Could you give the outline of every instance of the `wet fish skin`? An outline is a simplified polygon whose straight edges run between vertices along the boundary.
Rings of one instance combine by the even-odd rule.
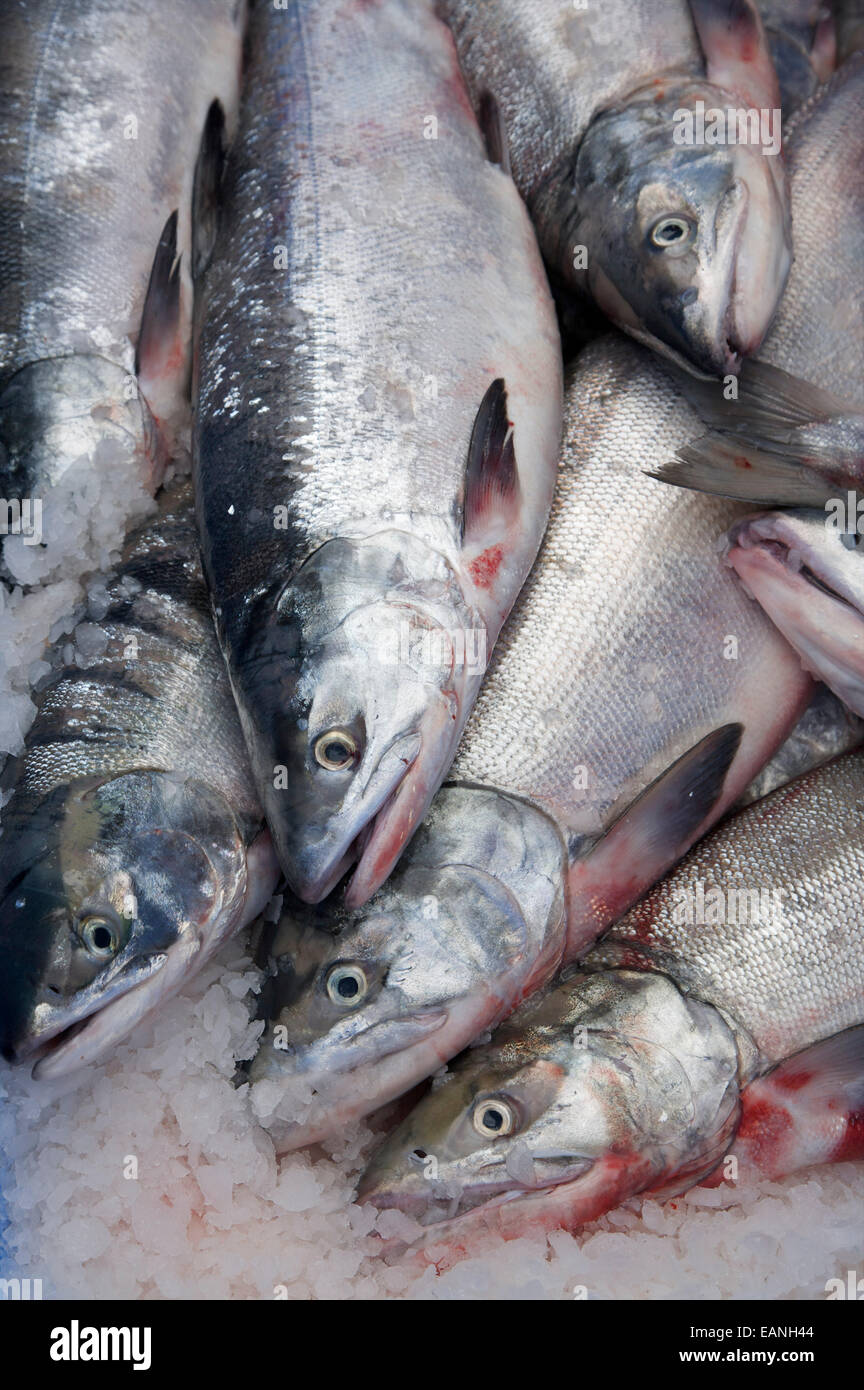
[[[560,345],[551,299],[530,223],[510,180],[490,162],[462,85],[449,36],[426,4],[384,3],[323,7],[297,0],[283,10],[257,6],[249,21],[249,60],[254,69],[222,186],[220,223],[214,248],[202,257],[195,468],[205,565],[255,774],[285,873],[296,894],[313,903],[323,898],[359,858],[348,897],[358,907],[385,878],[422,818],[451,759],[498,630],[537,552],[552,495],[560,436]]]
[[[59,513],[87,459],[153,489],[187,425],[191,290],[188,267],[191,180],[204,117],[211,99],[220,98],[231,120],[237,99],[243,7],[234,0],[194,0],[181,6],[130,0],[120,25],[110,0],[14,0],[4,8],[4,40],[0,66],[0,464],[0,490],[4,498],[38,497],[63,484]],[[175,211],[174,252],[182,258],[172,277],[170,253],[152,297],[149,348],[136,366],[135,351],[157,247]],[[51,507],[44,508],[44,540],[58,536]],[[19,553],[20,539],[8,537],[4,548]]]
[[[159,514],[130,536],[117,569],[91,591],[91,611],[68,638],[48,653],[51,667],[37,690],[37,712],[22,754],[5,767],[0,861],[0,1049],[8,1060],[36,1060],[37,1076],[60,1076],[105,1051],[190,976],[228,936],[263,907],[276,881],[276,864],[248,773],[242,737],[213,627],[198,554],[189,482],[163,493]]]
[[[703,101],[706,108],[780,109],[779,91],[758,15],[747,3],[730,8],[681,0],[618,0],[599,9],[570,7],[553,0],[492,0],[480,7],[467,0],[443,0],[438,7],[452,28],[475,106],[490,92],[501,114],[514,176],[534,218],[546,260],[569,285],[588,291],[617,325],[693,370],[711,376],[738,372],[742,356],[757,349],[774,315],[791,265],[790,230],[783,160],[751,145],[702,146],[673,143],[676,113]],[[684,218],[689,229],[686,246],[661,247],[650,239],[654,228],[668,217]],[[575,253],[587,249],[587,265]]]
[[[672,439],[685,437],[695,418],[672,373],[649,352],[611,334],[585,349],[574,368],[566,391],[563,466],[541,559],[506,625],[450,774],[451,780],[499,787],[534,802],[564,828],[570,860],[568,882],[569,958],[579,953],[685,852],[707,825],[730,808],[793,726],[813,691],[786,642],[776,640],[729,576],[717,543],[719,529],[746,514],[733,503],[722,517],[716,499],[702,497],[697,508],[669,509],[661,488],[640,483],[646,458],[664,456]],[[744,732],[724,771],[716,801],[709,790],[711,749],[706,745],[701,792],[685,801],[711,820],[678,825],[688,757],[699,763],[698,746],[739,724]],[[699,651],[701,680],[693,682],[689,654]]]
[[[646,456],[664,457],[671,441],[686,438],[695,418],[660,360],[620,336],[610,335],[586,349],[572,371],[566,395],[564,445],[555,502],[540,557],[505,626],[448,779],[389,886],[359,910],[330,902],[311,918],[287,906],[268,963],[289,994],[261,997],[268,1030],[250,1070],[253,1104],[268,1129],[277,1105],[294,1123],[273,1125],[278,1148],[310,1142],[421,1080],[552,975],[558,959],[574,959],[735,802],[794,723],[812,688],[794,653],[742,591],[716,546],[718,528],[743,510],[654,482],[641,471]],[[384,986],[352,1001],[349,1023],[323,999],[328,969],[345,962],[362,962]],[[409,1039],[429,1009],[448,1017],[419,1047],[393,1051],[394,1018]],[[502,899],[511,902],[510,923],[522,920],[523,945],[513,956],[500,953]],[[548,894],[567,904],[566,924],[550,914]],[[489,889],[466,905],[467,885],[483,883]],[[307,1102],[311,1087],[327,1098],[315,1112]],[[702,679],[692,680],[693,653],[699,652]],[[737,640],[738,659],[726,659],[729,638]],[[299,1117],[304,1085],[308,1117]]]
[[[509,1239],[536,1230],[573,1229],[641,1190],[673,1195],[708,1176],[735,1140],[748,1086],[799,1052],[803,1071],[829,1038],[837,1042],[836,1070],[815,1076],[816,1119],[830,1120],[832,1086],[864,1075],[860,1025],[864,1022],[864,961],[858,905],[864,864],[862,820],[864,755],[856,752],[837,760],[733,817],[708,836],[586,955],[578,970],[524,1005],[484,1046],[468,1053],[381,1146],[360,1186],[366,1200],[415,1212],[431,1229],[423,1242],[440,1268],[490,1232]],[[842,1156],[845,1115],[835,1112],[835,1124],[812,1134],[794,1134],[793,1152],[804,1163]],[[774,919],[731,907],[729,894],[780,888],[782,906]],[[720,890],[725,908],[720,920],[696,921],[700,891]],[[425,1177],[416,1150],[437,1160],[437,1178]]]
[[[749,592],[756,599],[798,653],[805,668],[827,684],[856,715],[864,716],[864,557],[861,549],[864,537],[831,524],[825,512],[800,510],[757,515],[738,523],[728,534],[728,559]]]

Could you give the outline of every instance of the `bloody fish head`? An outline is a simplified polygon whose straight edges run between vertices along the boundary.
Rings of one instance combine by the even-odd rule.
[[[729,1141],[737,1114],[737,1052],[729,1030],[713,1009],[686,1000],[666,977],[623,971],[573,975],[560,986],[528,1002],[496,1034],[490,1044],[470,1050],[416,1107],[374,1156],[360,1184],[360,1198],[383,1208],[397,1207],[436,1229],[429,1238],[459,1241],[472,1232],[493,1231],[510,1238],[531,1229],[572,1228],[595,1218],[633,1193],[667,1182],[673,1175],[711,1168]]]
[[[254,770],[281,863],[291,888],[303,901],[318,903],[356,863],[348,905],[361,906],[385,879],[423,817],[451,761],[467,706],[467,688],[480,680],[463,634],[486,629],[481,619],[466,607],[455,573],[445,559],[406,533],[386,532],[367,540],[333,539],[318,549],[282,590],[264,622],[252,625],[247,653],[233,672]]]
[[[692,143],[676,143],[676,132],[688,135],[682,122],[700,98],[710,108],[723,96],[716,89],[687,84],[658,100],[654,89],[620,107],[612,107],[594,120],[579,149],[570,178],[561,181],[572,210],[560,219],[565,231],[561,245],[569,277],[585,278],[595,299],[616,324],[688,369],[714,377],[738,372],[743,357],[757,350],[776,312],[791,265],[791,240],[784,168],[778,145],[774,153],[764,153],[761,143],[706,144],[695,129]],[[573,262],[573,247],[585,246],[588,263]]]
[[[423,828],[389,882],[359,911],[328,907],[328,931],[322,930],[315,909],[290,908],[260,946],[271,974],[261,993],[259,1011],[268,1025],[248,1070],[255,1110],[281,1151],[295,1149],[339,1132],[345,1124],[374,1110],[422,1081],[514,1007],[533,978],[549,978],[563,947],[562,847],[549,822],[533,811],[521,822],[519,805],[476,789],[444,788],[436,799],[433,829]],[[475,863],[483,837],[496,839],[510,861],[506,877]],[[451,835],[462,836],[456,853]]]
[[[37,1059],[36,1076],[58,1076],[99,1055],[178,986],[196,955],[209,953],[237,925],[247,888],[247,854],[236,822],[225,800],[209,787],[153,771],[58,788],[24,816],[19,834],[6,827],[0,902],[0,1047],[7,1060]]]

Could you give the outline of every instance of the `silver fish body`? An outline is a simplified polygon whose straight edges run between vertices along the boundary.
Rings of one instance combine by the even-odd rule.
[[[222,186],[219,233],[202,283],[197,395],[196,484],[206,568],[258,785],[288,881],[305,901],[319,901],[359,858],[349,894],[358,905],[384,880],[417,826],[449,765],[497,633],[536,554],[551,502],[560,436],[560,345],[551,300],[530,223],[511,181],[489,160],[463,88],[449,35],[427,5],[394,0],[324,6],[296,0],[284,9],[256,6],[249,29],[250,81]]]
[[[4,7],[0,86],[0,486],[5,502],[38,499],[43,504],[41,541],[59,546],[74,514],[76,490],[93,493],[92,471],[100,468],[152,491],[180,430],[187,428],[191,287],[188,264],[192,176],[208,105],[219,98],[229,114],[236,108],[243,9],[235,0],[194,0],[181,6],[135,0],[123,8],[121,24],[111,0],[14,0]],[[6,562],[22,582],[45,576],[19,532],[5,541]],[[147,340],[140,334],[150,278],[158,263],[162,283],[153,285]],[[136,342],[141,381],[136,380]]]
[[[545,257],[564,282],[586,290],[617,325],[695,370],[714,376],[739,369],[742,355],[756,350],[775,312],[790,266],[790,233],[784,169],[778,142],[770,155],[761,144],[706,144],[683,124],[699,110],[766,109],[779,124],[779,91],[759,17],[750,5],[740,5],[731,19],[720,5],[682,0],[617,0],[602,7],[561,5],[557,0],[442,0],[440,7],[453,32],[476,107],[494,105],[515,178],[533,216]]]
[[[158,515],[129,537],[117,569],[91,586],[87,610],[78,613],[74,631],[47,653],[49,669],[37,688],[37,712],[22,754],[6,766],[0,850],[0,1048],[10,1061],[37,1057],[38,1075],[61,1075],[104,1051],[181,984],[229,935],[262,909],[276,881],[276,864],[248,771],[242,736],[213,626],[198,553],[189,483],[165,491]]]
[[[504,632],[451,773],[452,778],[497,786],[533,801],[565,828],[571,863],[568,886],[569,956],[580,952],[685,852],[711,821],[730,808],[788,733],[812,692],[788,645],[778,641],[728,574],[716,539],[721,528],[744,513],[732,503],[722,515],[716,499],[699,497],[696,507],[670,508],[662,490],[639,482],[646,459],[663,457],[674,439],[686,437],[695,417],[664,364],[624,339],[610,336],[586,348],[574,369],[566,397],[564,462],[542,557]],[[728,757],[711,795],[712,758],[722,754],[724,738]],[[700,791],[687,783],[689,763],[703,780]],[[695,679],[689,654],[698,653],[699,679]]]
[[[367,1200],[412,1211],[431,1227],[428,1242],[445,1262],[489,1232],[509,1238],[536,1230],[573,1229],[638,1191],[679,1192],[710,1175],[735,1141],[749,1087],[791,1056],[802,1055],[795,1088],[812,1079],[817,1105],[812,1132],[795,1135],[794,1150],[803,1163],[843,1156],[849,1116],[832,1108],[832,1093],[864,1083],[864,944],[857,905],[864,876],[864,754],[844,756],[731,818],[691,851],[681,865],[629,912],[559,985],[529,1001],[484,1045],[466,1054],[383,1145],[360,1185]],[[808,1057],[824,1055],[831,1039],[834,1070],[806,1077]],[[781,1132],[795,1124],[779,1107],[772,1110]],[[435,1158],[434,1170],[416,1155]]]
[[[276,984],[261,999],[267,1029],[249,1069],[255,1110],[284,1147],[298,1147],[409,1088],[513,1008],[517,1000],[582,951],[733,804],[793,725],[812,689],[794,653],[744,594],[716,547],[718,503],[647,479],[641,465],[692,430],[694,417],[658,358],[613,334],[584,351],[573,371],[566,395],[564,451],[552,516],[539,559],[505,627],[448,780],[390,885],[359,911],[326,904],[323,917],[288,907],[264,957]],[[331,990],[346,968],[348,996],[334,999]],[[412,1030],[428,1026],[422,1046],[414,1046]],[[727,522],[740,510],[728,503]]]

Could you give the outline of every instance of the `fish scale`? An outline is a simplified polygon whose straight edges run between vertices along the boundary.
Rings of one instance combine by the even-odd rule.
[[[568,381],[564,444],[556,498],[541,554],[499,642],[451,773],[388,883],[358,912],[338,897],[315,914],[288,900],[281,918],[264,937],[260,954],[271,980],[259,1003],[268,1024],[248,1070],[254,1106],[281,1151],[317,1141],[413,1085],[476,1038],[593,942],[737,798],[793,723],[811,687],[794,654],[742,591],[716,549],[716,535],[741,508],[671,489],[646,477],[641,465],[687,437],[695,419],[667,370],[652,354],[618,336],[608,336],[583,352]],[[327,991],[335,972],[357,965],[363,981],[347,1009]],[[730,635],[740,644],[736,660],[723,657]],[[690,655],[696,651],[706,674],[695,680]]]
[[[137,333],[156,244],[168,214],[179,206],[191,171],[206,105],[177,53],[203,53],[201,86],[207,90],[216,69],[229,86],[236,53],[230,42],[234,0],[192,0],[181,8],[132,1],[124,5],[122,26],[111,0],[62,1],[29,0],[4,7],[4,39],[0,78],[3,106],[0,143],[4,195],[0,207],[0,372],[5,374],[37,359],[93,350],[127,369],[132,365],[128,335]],[[68,200],[75,200],[74,232],[70,226]],[[153,103],[153,80],[158,80],[159,100]]]
[[[749,1032],[769,1065],[808,1045],[860,1022],[864,989],[864,954],[861,950],[860,891],[864,868],[864,754],[851,753],[811,773],[737,815],[695,847],[685,861],[633,908],[582,961],[586,969],[620,966],[664,971],[689,993],[721,1007]],[[700,883],[705,893],[711,888],[783,891],[776,920],[687,924],[676,920],[687,902],[693,903]]]
[[[758,357],[849,402],[861,401],[864,366],[864,288],[860,271],[864,251],[864,175],[857,155],[861,148],[862,94],[864,87],[864,53],[852,57],[791,119],[786,130],[786,159],[789,173],[796,256],[777,315]]]
[[[351,52],[342,47],[343,30],[319,7],[300,2],[254,29],[255,81],[247,97],[223,201],[232,213],[206,282],[198,397],[206,487],[222,487],[272,535],[272,506],[290,500],[293,526],[282,567],[286,576],[332,535],[395,524],[404,516],[427,541],[458,561],[455,506],[462,488],[467,442],[493,363],[505,378],[518,435],[527,435],[523,486],[533,491],[531,432],[547,411],[529,400],[551,365],[555,339],[545,312],[548,298],[527,225],[505,176],[490,163],[467,101],[455,85],[452,55],[440,41],[424,45],[425,25],[415,26],[408,5],[370,5],[371,19],[353,27]],[[210,543],[208,554],[218,594],[229,597],[252,577],[244,568],[235,584],[225,576],[235,554]],[[230,460],[247,436],[260,453],[254,472],[235,473]],[[285,126],[263,116],[281,105],[306,139],[286,137]],[[388,32],[402,59],[399,65],[378,62],[379,46]],[[204,516],[217,535],[230,535],[232,521],[211,516],[205,493]],[[518,319],[513,317],[513,297],[531,287],[533,275],[539,295],[526,294]],[[211,434],[223,430],[227,446],[210,462]],[[440,119],[437,139],[424,139],[424,119]],[[274,248],[286,252],[287,265],[274,273]],[[395,268],[411,292],[394,294]],[[378,119],[369,115],[372,79]],[[540,348],[531,361],[526,343]]]
[[[746,511],[742,506],[692,494],[674,494],[642,472],[652,458],[665,459],[698,428],[698,420],[661,363],[623,339],[608,337],[585,350],[570,378],[565,407],[565,451],[549,529],[534,572],[503,632],[448,780],[482,782],[535,800],[568,829],[589,839],[608,825],[613,808],[624,805],[702,737],[727,720],[733,690],[744,690],[753,678],[753,662],[764,672],[790,665],[788,649],[771,635],[758,609],[731,580],[716,546],[719,534]],[[701,678],[675,656],[698,647]],[[727,659],[729,637],[737,641],[737,658]],[[552,679],[560,670],[571,672],[568,680]],[[584,768],[587,787],[576,784]]]
[[[80,778],[121,773],[142,766],[171,769],[180,777],[201,776],[229,797],[238,814],[257,823],[261,814],[250,780],[244,746],[225,679],[224,664],[213,635],[210,605],[199,564],[189,484],[173,489],[158,523],[151,523],[131,541],[107,587],[110,608],[95,624],[107,639],[104,651],[91,663],[69,669],[67,642],[48,651],[55,669],[36,686],[37,717],[28,734],[24,753],[4,774],[7,787],[15,787],[15,795],[38,797]],[[4,823],[16,815],[15,797],[4,812]],[[171,552],[172,562],[165,564],[165,551]]]
[[[864,954],[861,950],[860,894],[864,867],[864,754],[854,752],[820,768],[718,826],[558,983],[524,1003],[489,1040],[466,1052],[385,1140],[360,1181],[360,1199],[414,1213],[429,1229],[418,1241],[418,1257],[442,1270],[490,1237],[504,1240],[561,1229],[576,1230],[637,1193],[649,1191],[664,1199],[706,1180],[712,1186],[760,1176],[778,1177],[816,1163],[864,1157],[860,1115],[864,1086]],[[731,908],[730,889],[782,889],[781,920]],[[714,885],[724,892],[719,920],[702,923],[697,891]],[[437,1159],[432,1180],[416,1161],[417,1152]],[[688,902],[694,911],[688,926],[681,911]]]
[[[609,0],[601,6],[580,8],[553,0],[520,0],[516,3],[492,1],[486,8],[499,22],[484,27],[482,11],[472,0],[441,0],[440,7],[455,35],[475,102],[484,87],[490,89],[504,112],[513,173],[529,200],[549,168],[568,155],[596,112],[614,98],[667,71],[702,71],[702,56],[686,0]],[[526,100],[525,73],[531,73],[530,100]]]

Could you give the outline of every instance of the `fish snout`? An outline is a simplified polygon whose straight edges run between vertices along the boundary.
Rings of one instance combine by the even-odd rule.
[[[728,268],[725,310],[717,345],[726,358],[728,373],[737,374],[743,359],[758,351],[774,318],[784,290],[792,262],[790,230],[780,165],[753,151],[742,148],[740,155],[742,166],[718,205],[715,223],[715,243],[718,262]]]

